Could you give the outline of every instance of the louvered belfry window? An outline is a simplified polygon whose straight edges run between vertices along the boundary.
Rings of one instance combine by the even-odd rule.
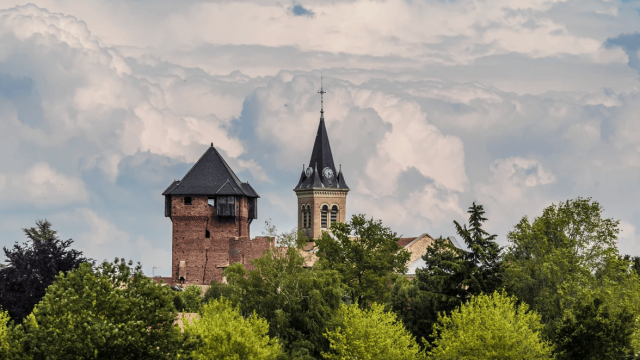
[[[323,205],[321,211],[321,228],[327,228],[328,207],[327,205]]]
[[[337,220],[338,209],[337,205],[333,205],[331,211],[331,224],[335,223]]]
[[[303,229],[306,229],[307,227],[307,214],[306,207],[304,204],[301,208],[302,226]]]

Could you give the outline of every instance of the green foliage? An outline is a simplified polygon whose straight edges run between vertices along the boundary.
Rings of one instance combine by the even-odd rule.
[[[607,264],[617,256],[617,247],[618,221],[601,217],[603,210],[599,203],[590,199],[578,198],[547,207],[532,223],[525,216],[508,235],[509,245],[505,255],[505,283],[510,293],[529,304],[531,308],[540,314],[550,337],[555,333],[555,328],[563,318],[566,311],[572,308],[574,302],[584,296],[584,290],[602,287],[600,280],[607,271]]]
[[[44,220],[36,220],[36,226],[22,229],[28,239],[35,242],[40,241],[49,241],[53,239],[58,239],[57,232],[51,228],[51,223],[46,219]]]
[[[330,342],[331,351],[322,353],[324,358],[330,360],[345,360],[349,359],[380,360],[394,359],[399,360],[420,359],[420,349],[412,336],[396,318],[395,314],[391,312],[384,312],[383,306],[375,303],[368,309],[360,309],[357,304],[341,306],[338,315],[339,326],[332,330],[328,330],[325,335]]]
[[[245,271],[240,264],[226,268],[224,273],[230,286],[240,294],[239,303],[241,314],[246,317],[255,313],[269,322],[269,335],[279,340],[291,358],[308,359],[319,357],[321,352],[328,350],[328,342],[322,334],[329,325],[341,303],[341,299],[344,292],[339,275],[334,271],[303,268],[306,254],[294,245],[303,243],[295,231],[278,236],[278,243],[292,245],[286,248],[271,248],[262,257],[251,260],[256,269]]]
[[[632,335],[635,329],[635,317],[628,308],[611,308],[604,305],[601,299],[596,298],[592,301],[575,303],[572,309],[558,327],[556,339],[558,353],[557,358],[561,360],[600,360],[633,358]]]
[[[381,221],[372,219],[368,220],[362,215],[354,215],[349,223],[333,223],[331,229],[333,236],[326,232],[317,241],[317,254],[319,258],[317,265],[325,269],[337,271],[342,277],[344,283],[348,288],[348,294],[352,303],[358,303],[365,306],[373,302],[385,303],[389,287],[397,273],[406,273],[406,264],[410,257],[409,253],[397,244],[397,234],[382,225]]]
[[[240,289],[235,286],[230,286],[224,283],[220,283],[216,281],[211,281],[210,286],[205,293],[202,300],[203,303],[207,303],[213,300],[227,299],[233,304],[238,304],[240,297]],[[233,273],[233,269],[230,270],[230,268],[238,266],[242,267],[242,271],[245,271],[241,264],[232,264],[229,268],[225,269],[225,274]]]
[[[540,316],[534,312],[528,311],[528,306],[524,304],[516,305],[516,299],[503,293],[495,292],[491,295],[481,295],[472,297],[468,302],[451,312],[450,316],[440,316],[434,327],[434,338],[433,347],[429,352],[430,358],[435,360],[446,359],[456,360],[473,359],[516,359],[520,360],[537,359],[551,359],[551,347],[541,339],[540,332],[543,326],[540,322]]]
[[[416,338],[427,338],[432,331],[433,324],[437,321],[439,312],[449,313],[471,297],[483,293],[491,293],[501,287],[501,272],[500,249],[495,240],[496,235],[490,235],[481,227],[485,220],[483,206],[474,203],[469,209],[469,226],[462,226],[454,221],[458,234],[464,241],[470,251],[456,248],[448,239],[437,238],[423,257],[425,268],[416,270],[416,278],[410,284],[401,280],[396,282],[391,290],[389,305],[398,315]]]
[[[139,264],[136,268],[116,258],[114,263],[105,262],[95,269],[88,262],[65,275],[61,273],[48,288],[44,297],[24,323],[16,328],[23,340],[22,351],[36,359],[163,359],[175,358],[182,353],[190,353],[194,345],[188,336],[183,336],[179,329],[173,325],[176,318],[172,292],[169,288],[156,285],[154,281],[142,274]]]
[[[10,334],[9,322],[11,320],[9,315],[6,311],[4,312],[0,310],[0,358],[5,359],[9,358],[9,353],[11,349]]]
[[[198,312],[202,306],[202,288],[197,285],[189,285],[182,291],[178,291],[174,293],[174,305],[177,311],[181,312],[192,313]]]
[[[15,322],[20,322],[31,313],[34,307],[44,296],[46,289],[60,272],[66,273],[78,267],[81,263],[91,261],[82,256],[82,252],[70,248],[73,240],[60,240],[47,220],[37,220],[36,226],[23,230],[29,240],[22,244],[15,243],[11,248],[3,248],[7,266],[0,268],[0,307],[7,311]]]
[[[271,339],[268,335],[269,326],[266,320],[259,318],[255,313],[246,318],[242,317],[238,309],[233,307],[229,301],[213,299],[203,306],[199,314],[199,318],[192,321],[184,320],[185,333],[199,336],[203,342],[201,346],[191,354],[196,359],[243,360],[263,360],[276,359],[282,352],[280,344],[275,339]]]

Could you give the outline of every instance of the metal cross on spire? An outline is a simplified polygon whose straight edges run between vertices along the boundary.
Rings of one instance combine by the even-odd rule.
[[[321,119],[324,119],[323,113],[324,115],[323,104],[323,94],[327,93],[323,90],[323,78],[321,73],[321,90],[317,93],[320,93],[321,97]]]

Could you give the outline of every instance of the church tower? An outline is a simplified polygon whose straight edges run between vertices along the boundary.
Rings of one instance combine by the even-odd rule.
[[[298,199],[298,229],[302,230],[304,234],[313,240],[321,237],[323,231],[327,231],[333,222],[346,222],[346,197],[349,190],[342,173],[341,168],[336,169],[334,163],[324,119],[323,98],[324,92],[321,84],[321,103],[320,120],[308,168],[303,167],[299,182],[294,189]]]

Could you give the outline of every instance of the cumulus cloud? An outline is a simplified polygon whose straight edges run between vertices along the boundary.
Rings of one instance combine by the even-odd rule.
[[[147,272],[169,257],[171,223],[162,217],[162,190],[174,179],[180,178],[213,141],[242,180],[250,180],[261,196],[261,219],[271,218],[282,230],[296,225],[295,196],[291,190],[309,156],[318,124],[320,72],[325,75],[325,117],[336,164],[341,164],[350,190],[347,211],[377,217],[406,237],[423,233],[453,235],[452,220],[466,221],[465,209],[475,200],[486,206],[489,230],[503,240],[508,229],[524,215],[535,216],[547,205],[578,196],[594,196],[611,216],[621,219],[624,234],[634,233],[638,225],[638,169],[640,165],[640,131],[638,124],[637,28],[640,24],[632,3],[612,1],[571,2],[561,1],[351,1],[283,3],[259,0],[226,3],[206,1],[174,2],[35,0],[36,5],[14,6],[22,1],[0,0],[0,133],[0,166],[0,198],[5,215],[18,202],[34,217],[56,216],[91,257],[122,256],[144,260]],[[637,254],[635,234],[620,236],[620,248]],[[60,207],[55,209],[40,199],[46,194]]]
[[[4,207],[14,206],[18,204],[29,204],[38,208],[57,207],[69,204],[87,202],[89,198],[89,194],[81,178],[66,175],[58,172],[46,163],[41,162],[35,164],[22,173],[16,173],[0,174],[0,203]]]

